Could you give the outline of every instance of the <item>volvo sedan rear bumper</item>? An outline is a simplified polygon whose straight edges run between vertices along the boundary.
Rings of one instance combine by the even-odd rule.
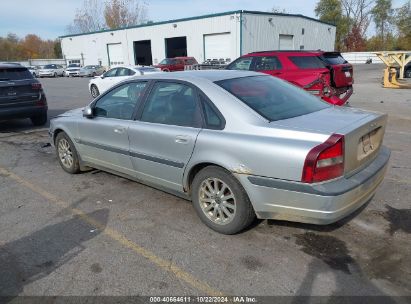
[[[244,187],[248,194],[258,218],[265,219],[274,219],[325,225],[335,222],[345,217],[350,214],[370,200],[377,188],[384,178],[390,156],[390,150],[385,147],[381,147],[378,156],[365,168],[354,175],[347,178],[345,177],[332,181],[318,184],[308,184],[288,181],[264,177],[253,176],[240,174],[235,174]]]

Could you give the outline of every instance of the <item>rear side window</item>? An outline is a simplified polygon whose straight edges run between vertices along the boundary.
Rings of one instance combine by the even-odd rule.
[[[276,121],[304,115],[327,108],[330,106],[318,98],[297,87],[277,78],[269,76],[253,76],[248,77],[229,79],[215,82],[220,86],[236,97],[269,121]]]
[[[349,63],[339,54],[323,54],[323,57],[325,61],[329,64],[333,65],[344,64]]]
[[[243,57],[245,58],[240,58],[235,61],[228,66],[227,69],[232,70],[250,70],[251,65],[253,57]]]
[[[225,123],[221,116],[221,115],[218,114],[216,109],[211,104],[209,100],[201,94],[200,95],[200,99],[202,104],[205,122],[208,129],[218,129],[220,130],[224,128]]]
[[[258,71],[281,70],[282,66],[278,58],[274,56],[269,56],[265,57],[255,57],[254,70]]]
[[[289,57],[288,57],[295,65],[301,69],[313,69],[324,68],[326,67],[324,63],[316,56],[291,56]]]
[[[32,75],[27,68],[11,68],[1,69],[0,67],[0,81],[18,80],[31,79],[34,77]]]

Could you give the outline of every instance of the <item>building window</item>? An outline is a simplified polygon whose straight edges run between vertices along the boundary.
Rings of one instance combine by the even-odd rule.
[[[303,27],[302,29],[302,35],[306,34],[305,33],[305,29]]]
[[[300,45],[300,50],[304,50],[304,45]]]

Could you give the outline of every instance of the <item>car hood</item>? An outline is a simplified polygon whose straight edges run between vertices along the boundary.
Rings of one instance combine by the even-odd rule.
[[[83,115],[83,111],[84,107],[81,108],[73,109],[63,113],[57,116],[60,117],[74,117],[81,116]]]
[[[372,115],[379,116],[369,111],[365,111],[348,107],[339,107],[335,106],[305,115],[300,116],[278,121],[274,121],[270,123],[270,126],[274,128],[284,128],[299,131],[317,132],[327,134],[332,134],[349,126],[360,120]]]

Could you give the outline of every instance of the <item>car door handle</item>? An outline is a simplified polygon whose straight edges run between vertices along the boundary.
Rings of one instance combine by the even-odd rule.
[[[189,137],[187,136],[179,135],[175,137],[175,142],[178,143],[183,144],[187,144],[189,140]]]
[[[119,134],[123,134],[124,133],[126,129],[123,127],[116,127],[114,130],[115,133]]]

